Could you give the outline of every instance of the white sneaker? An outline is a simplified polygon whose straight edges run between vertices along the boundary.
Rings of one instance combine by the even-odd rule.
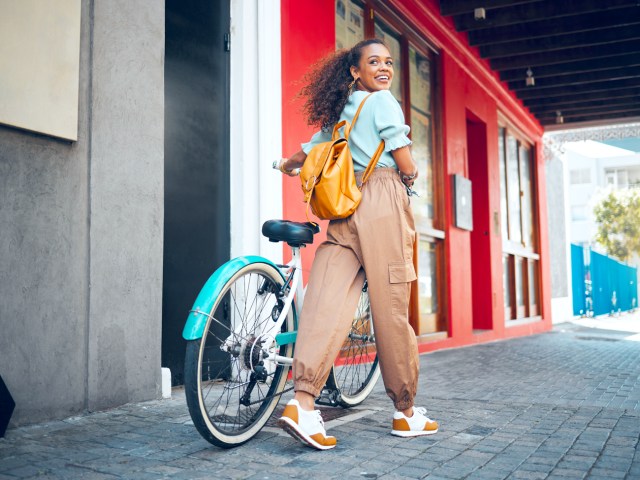
[[[404,437],[411,437],[434,434],[438,432],[438,423],[432,420],[426,416],[426,409],[421,407],[413,407],[413,415],[410,417],[405,416],[402,412],[398,411],[395,412],[393,418],[393,428],[391,432],[392,435]]]
[[[321,415],[320,410],[306,411],[301,408],[297,400],[292,399],[286,405],[282,415],[278,421],[278,425],[293,437],[312,447],[321,450],[327,450],[335,447],[337,443],[336,438],[332,436],[327,436]]]

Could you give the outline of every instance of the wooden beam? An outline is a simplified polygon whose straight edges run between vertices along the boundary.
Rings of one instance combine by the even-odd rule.
[[[538,79],[532,70],[535,81],[535,86],[527,86],[525,82],[525,76],[521,79],[517,81],[508,82],[508,85],[511,90],[516,92],[534,90],[543,90],[547,88],[554,87],[574,85],[579,85],[608,80],[616,80],[633,78],[637,78],[640,86],[640,65],[633,67],[626,67],[604,70],[600,70],[593,72],[585,72],[576,74],[555,76],[556,77],[546,77]]]
[[[512,6],[522,4],[540,2],[540,0],[492,0],[489,2],[486,0],[440,0],[440,10],[443,16],[448,16],[462,14],[468,12],[472,12],[477,8],[485,8],[486,10]]]
[[[580,94],[584,94],[601,91],[613,91],[631,88],[639,86],[640,82],[635,79],[625,79],[621,80],[596,82],[582,85],[573,85],[545,88],[547,89],[521,91],[517,92],[517,96],[522,100],[529,99],[555,97],[565,95]]]
[[[611,98],[634,97],[640,96],[640,87],[635,87],[622,90],[610,91],[604,90],[587,94],[580,92],[553,97],[526,99],[523,100],[523,104],[528,107],[535,108],[563,103],[572,103],[576,104],[594,100],[606,100]]]
[[[470,31],[509,25],[522,24],[535,21],[573,15],[577,12],[586,13],[635,6],[636,0],[565,0],[561,1],[553,0],[547,0],[543,2],[519,5],[487,11],[486,19],[482,20],[475,20],[472,12],[454,16],[454,22],[458,31]]]
[[[578,47],[587,47],[631,40],[640,39],[640,23],[621,27],[611,27],[593,31],[559,35],[541,38],[488,45],[480,47],[480,55],[485,58],[492,58],[511,57],[517,55],[531,54],[541,52],[549,52]]]
[[[582,103],[578,103],[572,102],[536,107],[535,106],[529,107],[529,111],[536,116],[555,113],[558,109],[563,112],[586,111],[594,111],[598,109],[615,108],[631,104],[640,106],[640,97],[623,97],[604,100],[589,100]]]
[[[633,7],[616,9],[602,12],[593,12],[585,14],[579,13],[575,15],[541,20],[524,24],[519,24],[468,32],[469,43],[473,46],[479,46],[504,42],[510,42],[556,35],[568,34],[596,30],[606,27],[621,26],[638,23],[640,19],[640,9]]]
[[[611,108],[599,108],[580,110],[570,111],[560,110],[564,119],[570,118],[583,117],[589,115],[610,115],[630,112],[631,111],[636,111],[640,110],[640,103],[634,103],[636,104],[622,105]],[[550,111],[548,112],[534,115],[540,120],[553,118],[554,120],[557,116],[556,111]]]
[[[566,119],[562,125],[565,125],[582,122],[590,122],[600,120],[604,120],[609,121],[606,123],[615,123],[615,119],[620,121],[616,123],[626,123],[625,120],[632,117],[636,117],[640,116],[640,109],[636,111],[618,114],[614,114],[608,115],[604,114],[590,115],[586,115],[582,117],[578,117],[572,118],[567,123]],[[541,121],[541,124],[546,125],[555,125],[555,119],[552,121]]]
[[[640,51],[600,58],[596,62],[590,59],[549,65],[543,65],[537,66],[534,70],[534,75],[537,83],[538,79],[550,77],[555,77],[580,73],[599,71],[640,65]],[[521,68],[501,71],[500,76],[501,80],[506,81],[518,81],[524,78],[526,74],[526,68]]]
[[[622,42],[603,45],[598,45],[590,47],[580,47],[543,53],[536,53],[524,55],[494,59],[490,61],[492,69],[499,71],[520,68],[534,67],[542,65],[562,64],[568,62],[579,60],[595,59],[633,52],[640,51],[640,40],[635,39]]]

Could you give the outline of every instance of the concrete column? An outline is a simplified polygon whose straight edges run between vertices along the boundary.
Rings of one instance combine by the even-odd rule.
[[[114,0],[93,3],[92,72],[89,177],[90,208],[89,247],[89,316],[87,373],[88,383],[88,408],[92,410],[159,396],[161,384],[160,356],[162,311],[162,283],[164,136],[164,3],[141,0]]]

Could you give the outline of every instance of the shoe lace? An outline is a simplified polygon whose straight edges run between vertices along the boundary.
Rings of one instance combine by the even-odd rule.
[[[317,420],[324,429],[324,423],[323,419],[319,410],[314,410],[314,414]]]
[[[421,415],[426,416],[427,412],[427,409],[423,407],[414,407],[414,411]]]

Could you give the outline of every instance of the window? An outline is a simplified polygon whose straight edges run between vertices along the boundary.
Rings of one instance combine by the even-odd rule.
[[[591,169],[578,169],[576,170],[570,170],[570,185],[591,184]]]
[[[394,76],[391,88],[391,92],[404,109],[404,105],[402,92],[403,80],[403,72],[402,57],[400,41],[400,35],[393,30],[388,24],[376,18],[374,25],[375,25],[375,37],[383,40],[389,49],[394,62],[393,68],[394,72]]]
[[[433,50],[424,40],[409,33],[411,29],[382,2],[367,0],[336,0],[336,48],[350,47],[362,39],[374,37],[382,39],[387,45],[394,60],[394,77],[391,92],[402,106],[406,122],[411,128],[412,154],[419,167],[420,175],[414,187],[420,197],[412,197],[411,202],[415,217],[418,236],[417,251],[415,257],[418,279],[417,288],[412,294],[411,323],[417,334],[430,334],[447,330],[443,307],[444,263],[444,240],[442,204],[439,200],[443,196],[442,187],[443,182],[438,180],[442,170],[435,156],[435,120],[437,116],[434,110],[435,70],[435,56]]]
[[[605,170],[606,185],[621,189],[626,188],[637,188],[640,184],[640,168],[629,167],[624,169],[616,168],[609,168]]]
[[[365,38],[364,29],[364,7],[362,3],[354,0],[336,0],[336,49],[347,48],[354,45]]]
[[[503,240],[503,277],[506,319],[511,320],[539,316],[539,256],[537,252],[537,238],[534,190],[534,152],[532,146],[513,129],[503,124],[498,131],[498,137],[500,171],[502,236]],[[577,180],[590,179],[590,171],[586,170],[587,174],[576,174]]]

